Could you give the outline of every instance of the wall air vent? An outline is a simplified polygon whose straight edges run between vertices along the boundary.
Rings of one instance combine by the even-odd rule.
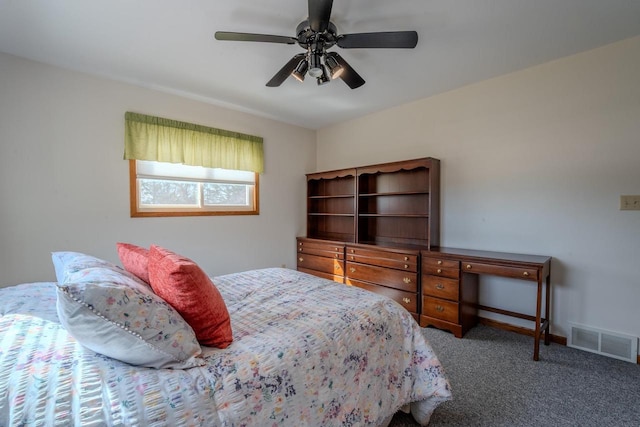
[[[638,355],[638,338],[633,336],[577,324],[570,322],[570,331],[567,342],[567,346],[630,362],[637,363]]]

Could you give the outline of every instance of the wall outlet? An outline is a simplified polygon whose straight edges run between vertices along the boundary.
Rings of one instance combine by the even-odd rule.
[[[640,210],[640,195],[620,195],[620,210]]]

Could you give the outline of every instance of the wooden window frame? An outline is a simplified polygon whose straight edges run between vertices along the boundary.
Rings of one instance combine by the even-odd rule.
[[[138,207],[138,194],[137,177],[136,160],[132,159],[129,162],[130,199],[130,213],[131,217],[177,217],[200,216],[219,216],[242,215],[259,215],[259,174],[255,172],[255,180],[253,196],[254,200],[253,209],[249,210],[182,210],[178,209],[174,210],[150,211],[141,211]]]

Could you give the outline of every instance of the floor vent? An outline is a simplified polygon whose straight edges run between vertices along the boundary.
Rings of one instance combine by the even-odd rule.
[[[630,362],[637,363],[638,355],[638,338],[636,337],[615,332],[607,331],[570,322],[570,333],[567,342],[567,346]]]

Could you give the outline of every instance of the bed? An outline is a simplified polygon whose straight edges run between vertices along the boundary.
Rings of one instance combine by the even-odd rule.
[[[384,426],[399,409],[409,410],[419,424],[426,425],[437,405],[451,398],[450,387],[441,365],[411,315],[395,302],[379,295],[288,269],[266,268],[210,278],[226,304],[233,332],[233,341],[225,348],[202,346],[193,366],[181,369],[147,367],[125,362],[89,349],[75,338],[60,321],[60,282],[26,283],[0,289],[0,426],[51,426],[55,425],[136,426]]]

